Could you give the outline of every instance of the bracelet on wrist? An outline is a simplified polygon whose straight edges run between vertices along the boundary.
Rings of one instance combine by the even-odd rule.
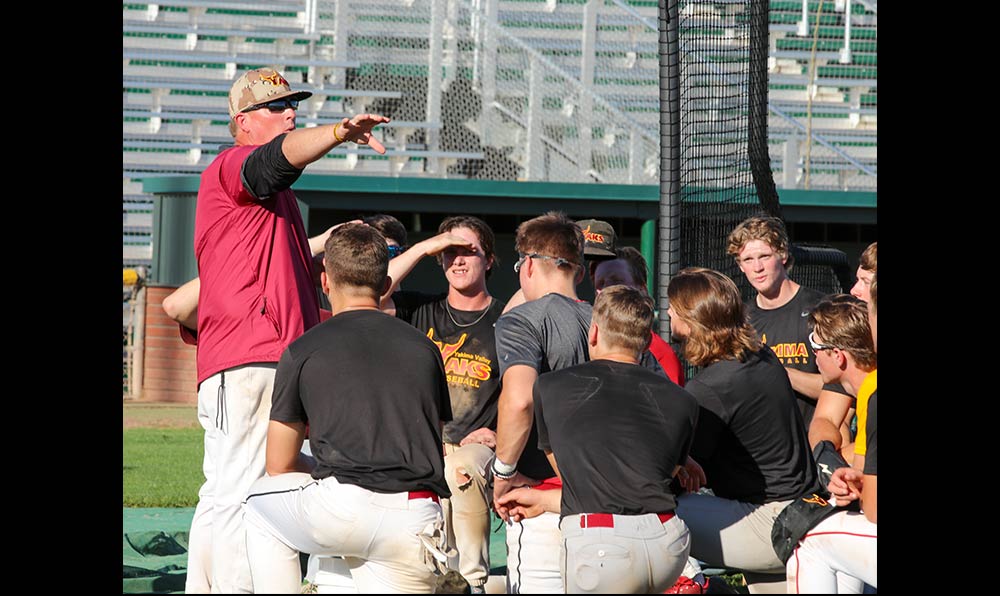
[[[516,464],[507,464],[495,457],[491,467],[494,475],[495,476],[502,479],[507,479],[511,478],[516,474],[517,470]]]
[[[338,127],[339,127],[343,124],[338,122],[335,126],[333,133],[333,135],[338,142],[343,143],[347,141],[346,137],[342,138],[337,134]]]

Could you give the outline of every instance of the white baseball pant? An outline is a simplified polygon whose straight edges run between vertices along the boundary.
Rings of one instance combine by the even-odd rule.
[[[546,512],[537,517],[525,519],[519,522],[508,521],[506,525],[507,557],[507,594],[532,593],[563,594],[563,583],[561,573],[561,561],[562,537],[559,527],[559,514]]]
[[[343,556],[350,569],[359,593],[432,593],[435,585],[435,575],[427,563],[428,552],[418,535],[440,531],[443,524],[440,505],[429,497],[406,493],[377,493],[355,485],[339,483],[334,477],[314,481],[308,474],[284,474],[274,477],[264,477],[254,484],[244,506],[248,553],[255,591],[259,593],[298,593],[302,584],[298,553]]]
[[[186,593],[249,593],[253,589],[246,553],[241,507],[252,483],[265,474],[265,446],[276,363],[259,363],[236,367],[216,374],[201,383],[198,393],[198,419],[205,431],[203,470],[206,479],[199,491],[199,500],[192,522],[189,541]]]
[[[845,512],[836,513],[822,521],[808,532],[787,563],[787,575],[788,593],[843,593],[843,582],[838,583],[838,576],[844,574],[858,579],[877,588],[877,525],[868,521],[863,513]]]
[[[587,514],[576,514],[564,517],[560,523],[563,540],[563,558],[562,569],[566,593],[615,593],[632,594],[661,593],[673,585],[686,565],[691,542],[687,527],[680,518],[672,515],[664,521],[656,514],[635,515]]]

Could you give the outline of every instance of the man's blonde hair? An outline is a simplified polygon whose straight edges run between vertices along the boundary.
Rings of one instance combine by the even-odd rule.
[[[597,324],[600,336],[604,338],[607,345],[625,349],[638,357],[647,350],[652,338],[652,332],[655,316],[653,300],[642,290],[623,285],[614,285],[604,289],[596,298],[593,309],[593,320]]]
[[[780,218],[765,216],[754,216],[743,221],[732,231],[728,237],[727,253],[737,259],[747,243],[756,240],[762,241],[769,245],[774,251],[785,257],[785,270],[791,270],[794,260],[790,247],[790,241],[784,224]]]

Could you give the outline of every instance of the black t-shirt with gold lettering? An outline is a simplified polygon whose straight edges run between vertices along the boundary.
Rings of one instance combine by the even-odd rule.
[[[427,294],[410,291],[401,291],[393,294],[397,317],[408,322],[423,333],[437,345],[442,355],[450,394],[453,418],[444,428],[444,442],[457,444],[471,432],[484,427],[496,430],[501,375],[497,363],[494,324],[502,313],[505,303],[494,298],[486,311],[463,311],[447,306],[447,294]]]
[[[756,330],[761,341],[773,351],[783,366],[808,373],[819,374],[814,353],[809,345],[808,336],[810,332],[808,317],[811,311],[825,296],[822,292],[801,286],[795,296],[783,306],[773,309],[761,309],[753,299],[747,303],[747,311],[750,322]],[[800,411],[807,429],[815,410],[816,400],[796,392]],[[824,389],[847,394],[839,385],[825,385]]]

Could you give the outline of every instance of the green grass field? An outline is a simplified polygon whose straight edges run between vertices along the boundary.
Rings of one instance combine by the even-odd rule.
[[[197,503],[197,492],[204,479],[201,469],[203,454],[203,431],[199,428],[123,428],[123,507],[194,507]]]

